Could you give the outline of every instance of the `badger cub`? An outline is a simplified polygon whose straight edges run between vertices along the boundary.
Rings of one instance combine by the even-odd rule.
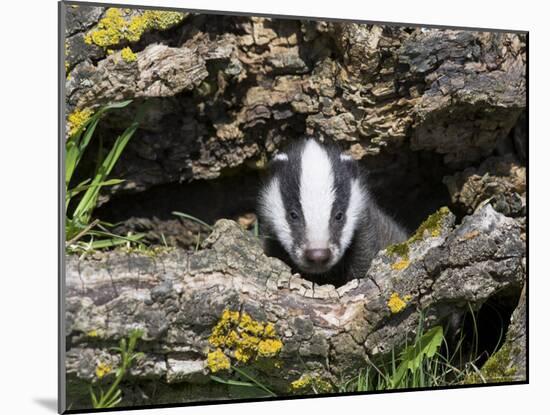
[[[259,212],[261,232],[264,237],[264,248],[267,255],[277,257],[291,265],[296,272],[317,283],[340,285],[352,279],[364,277],[372,260],[379,250],[406,239],[405,231],[377,206],[369,193],[365,177],[361,173],[358,163],[334,147],[324,145],[313,139],[307,139],[294,144],[285,151],[276,155],[270,164],[270,174],[259,194]]]

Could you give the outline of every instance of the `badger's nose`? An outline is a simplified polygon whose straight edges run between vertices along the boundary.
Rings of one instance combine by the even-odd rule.
[[[311,262],[313,263],[320,264],[327,263],[330,258],[330,250],[328,249],[307,249],[305,252],[306,259]]]

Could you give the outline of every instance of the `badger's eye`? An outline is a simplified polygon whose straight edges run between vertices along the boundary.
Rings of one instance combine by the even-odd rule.
[[[344,216],[343,212],[339,211],[341,212],[337,212],[335,216],[335,220],[340,221],[342,220]]]
[[[294,211],[290,211],[289,215],[292,220],[297,220],[298,218],[298,214],[297,212],[293,210]]]

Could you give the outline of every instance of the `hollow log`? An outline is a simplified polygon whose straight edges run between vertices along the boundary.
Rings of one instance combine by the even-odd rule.
[[[334,385],[351,378],[366,364],[400,349],[414,338],[422,314],[425,329],[445,322],[453,315],[469,308],[478,309],[489,299],[506,291],[520,292],[525,280],[525,246],[521,223],[497,212],[487,203],[455,226],[455,217],[446,209],[441,209],[402,246],[389,248],[379,253],[367,274],[340,287],[313,284],[292,273],[289,267],[277,259],[265,256],[258,239],[231,220],[220,220],[200,249],[195,252],[176,250],[149,255],[119,251],[98,253],[89,258],[67,257],[66,314],[68,400],[76,406],[89,406],[87,384],[97,381],[96,367],[100,362],[114,368],[119,362],[117,353],[108,349],[136,328],[144,330],[137,348],[145,354],[133,367],[124,384],[128,404],[179,402],[232,397],[226,386],[211,381],[210,374],[230,373],[216,364],[214,353],[222,353],[234,367],[242,367],[278,394],[291,393],[305,374],[325,391],[333,391]],[[244,336],[232,343],[216,336],[232,324],[239,330],[258,337],[255,349],[241,348]],[[524,368],[517,371],[517,381],[524,378],[525,354],[513,360]]]

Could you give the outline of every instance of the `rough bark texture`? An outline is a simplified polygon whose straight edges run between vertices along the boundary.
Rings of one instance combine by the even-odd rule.
[[[70,72],[67,84],[67,100],[69,111],[86,107],[94,108],[108,101],[148,97],[156,100],[140,132],[125,155],[118,169],[119,176],[128,180],[120,187],[129,190],[145,190],[153,185],[198,179],[213,179],[236,167],[256,168],[285,142],[306,133],[341,142],[357,158],[401,153],[407,149],[431,151],[443,155],[444,166],[463,168],[488,156],[506,139],[525,108],[525,35],[293,20],[230,16],[187,15],[178,25],[165,31],[146,32],[137,42],[121,42],[110,47],[115,53],[106,56],[106,50],[84,43],[85,35],[92,32],[106,12],[102,8],[79,7],[68,11],[67,66]],[[120,49],[129,44],[137,55],[136,61],[128,62],[121,57]],[[118,118],[112,121],[113,128],[122,124]],[[132,11],[125,19],[129,21],[136,12]]]
[[[233,354],[231,347],[222,348],[234,364],[246,366],[258,379],[281,393],[291,393],[291,383],[306,374],[330,387],[355,375],[357,370],[370,360],[383,356],[411,341],[418,326],[420,310],[425,313],[426,327],[445,322],[452,314],[465,312],[469,304],[477,309],[487,300],[503,291],[520,289],[525,280],[524,247],[519,223],[486,205],[453,229],[454,217],[451,213],[443,215],[436,228],[426,229],[418,240],[409,242],[406,265],[400,255],[382,251],[375,260],[368,274],[337,289],[329,285],[318,286],[291,274],[288,266],[276,259],[265,256],[258,241],[232,221],[220,220],[200,251],[193,253],[177,250],[154,258],[117,252],[102,254],[99,259],[80,260],[69,256],[67,267],[67,335],[69,342],[67,373],[73,392],[79,390],[77,386],[96,379],[95,369],[100,361],[116,365],[117,356],[107,348],[136,327],[143,328],[145,335],[139,346],[147,355],[132,369],[131,376],[151,400],[130,392],[125,395],[129,403],[176,402],[230,396],[219,387],[192,388],[208,382],[211,369],[207,362],[208,353],[217,349],[209,338],[226,309],[248,314],[256,321],[273,323],[276,331],[274,338],[283,342],[280,352],[270,358],[252,359],[244,364]],[[513,364],[518,366],[516,380],[523,380],[525,368],[524,355],[516,355]],[[185,384],[175,402],[174,390],[181,382]],[[76,401],[88,397],[83,386],[84,396],[71,396]],[[155,391],[148,387],[148,380],[154,381]],[[525,339],[514,335],[520,345]]]
[[[489,360],[476,381],[525,380],[525,295],[520,296],[525,280],[525,242],[527,131],[526,126],[526,35],[288,19],[182,14],[168,24],[156,21],[128,40],[129,27],[147,16],[145,11],[127,10],[106,22],[107,9],[81,6],[67,8],[66,57],[66,100],[69,114],[117,100],[134,99],[133,105],[104,117],[97,130],[105,145],[127,126],[141,104],[147,102],[144,119],[111,175],[126,181],[104,193],[98,218],[122,223],[115,231],[147,232],[147,240],[181,247],[151,257],[118,251],[93,254],[92,258],[67,257],[67,374],[69,397],[74,409],[90,407],[88,384],[97,381],[97,364],[116,367],[119,357],[109,349],[137,326],[146,332],[138,347],[145,353],[123,384],[125,405],[231,398],[235,390],[210,381],[209,355],[218,348],[278,393],[309,393],[311,389],[292,389],[292,382],[304,384],[304,374],[317,389],[327,391],[355,374],[367,361],[385,357],[414,337],[422,310],[428,327],[452,320],[473,305],[475,310],[505,294],[519,301],[498,360]],[[196,245],[198,232],[206,236],[206,228],[171,216],[173,209],[189,213],[212,223],[219,217],[241,217],[243,225],[254,221],[243,214],[253,212],[256,188],[267,160],[286,143],[305,134],[337,142],[368,169],[370,187],[380,204],[411,230],[440,206],[448,204],[463,221],[456,227],[453,214],[441,210],[437,228],[416,233],[407,245],[380,252],[367,275],[342,287],[318,286],[291,274],[286,264],[264,255],[257,240],[232,221],[220,220],[200,250],[180,249]],[[283,347],[271,356],[253,356],[243,363],[235,346],[213,344],[211,336],[226,309],[264,326],[273,322],[276,333],[263,340],[272,346],[281,342]],[[125,28],[115,42],[100,47],[89,35],[114,23]],[[93,147],[86,156],[91,164],[95,158]]]

